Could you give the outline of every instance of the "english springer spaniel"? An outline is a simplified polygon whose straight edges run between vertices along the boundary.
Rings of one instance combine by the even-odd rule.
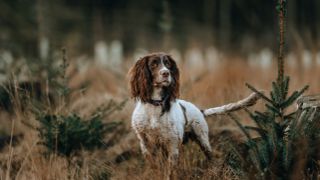
[[[208,137],[208,126],[203,114],[196,106],[189,102],[177,98],[179,97],[179,70],[176,63],[171,56],[164,53],[153,53],[139,59],[129,73],[130,77],[131,96],[136,99],[136,106],[132,115],[132,126],[140,140],[140,144],[143,155],[148,159],[152,158],[155,152],[160,148],[168,155],[169,165],[170,169],[176,165],[179,154],[179,149],[181,145],[189,139],[195,140],[200,146],[209,161],[212,157],[212,151]]]

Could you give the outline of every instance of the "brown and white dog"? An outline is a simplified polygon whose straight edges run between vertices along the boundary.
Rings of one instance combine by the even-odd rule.
[[[168,156],[170,168],[172,168],[176,165],[179,154],[179,149],[188,135],[198,143],[208,159],[212,158],[212,152],[208,137],[208,126],[203,114],[196,106],[189,102],[179,99],[179,70],[176,63],[171,56],[164,53],[152,53],[138,60],[129,73],[130,77],[131,96],[136,99],[136,105],[132,117],[132,127],[135,131],[139,139],[142,152],[149,160],[161,146]],[[188,128],[191,132],[185,132]]]

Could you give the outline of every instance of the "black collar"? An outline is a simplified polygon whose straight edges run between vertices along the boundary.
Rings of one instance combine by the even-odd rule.
[[[152,100],[152,99],[146,102],[155,106],[163,106],[164,102],[164,100]]]
[[[155,100],[151,99],[146,102],[155,106],[162,106],[162,107],[166,106],[166,104],[170,101],[168,101],[170,97],[167,93],[166,95],[163,96],[161,100]]]

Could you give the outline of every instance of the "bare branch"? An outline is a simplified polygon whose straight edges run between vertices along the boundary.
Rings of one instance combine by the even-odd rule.
[[[260,98],[259,94],[255,93],[253,93],[248,96],[248,97],[237,102],[232,103],[218,107],[212,108],[207,109],[203,111],[204,116],[219,115],[242,109],[246,107],[252,106],[252,105],[256,104],[256,103]],[[261,90],[260,92],[262,92]]]
[[[308,108],[313,107],[313,108],[320,107],[320,95],[309,95],[307,96],[303,96],[299,98],[298,97],[297,104],[298,108],[300,109],[304,109]]]

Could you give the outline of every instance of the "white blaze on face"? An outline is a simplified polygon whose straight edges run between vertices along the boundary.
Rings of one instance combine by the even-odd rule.
[[[161,84],[166,86],[170,85],[170,84],[172,80],[171,74],[169,69],[165,66],[164,61],[164,56],[161,56],[161,62],[160,67],[161,67],[158,74],[158,82],[161,82]],[[168,76],[166,77],[165,73],[166,74],[167,72]]]
[[[161,67],[162,67],[159,72],[160,74],[160,75],[165,72],[169,72],[169,69],[164,65],[163,61],[163,57],[161,57]]]

